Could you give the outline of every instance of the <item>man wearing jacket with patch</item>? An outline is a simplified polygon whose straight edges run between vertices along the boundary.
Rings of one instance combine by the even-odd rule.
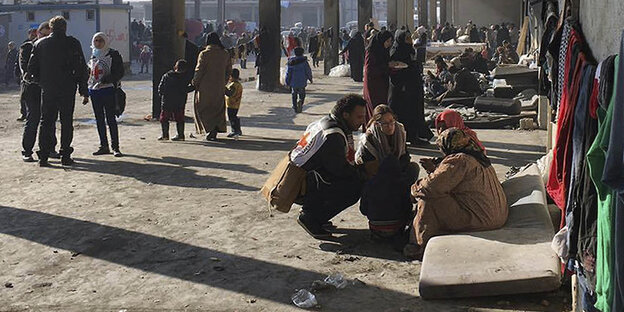
[[[359,95],[351,94],[339,99],[329,115],[311,124],[290,154],[290,159],[293,164],[307,171],[306,182],[306,191],[302,201],[302,212],[298,218],[298,223],[312,236],[318,239],[331,237],[331,233],[324,229],[332,224],[328,221],[347,208],[355,204],[360,198],[361,190],[365,180],[365,173],[355,166],[355,153],[352,132],[358,130],[364,124],[366,115],[366,101]]]
[[[306,94],[305,90],[308,80],[313,84],[313,78],[311,69],[306,56],[303,57],[304,49],[300,47],[294,48],[295,56],[289,59],[287,68],[285,81],[287,85],[291,87],[292,97],[292,107],[295,113],[301,113]]]

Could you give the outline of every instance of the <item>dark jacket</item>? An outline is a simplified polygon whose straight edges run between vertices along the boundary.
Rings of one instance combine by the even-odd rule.
[[[52,34],[35,42],[32,54],[28,66],[28,71],[32,76],[35,82],[38,82],[44,92],[59,95],[74,95],[77,87],[81,96],[88,96],[87,84],[89,73],[82,50],[80,42],[73,37],[60,33],[52,33]]]
[[[285,81],[287,85],[293,88],[306,88],[308,80],[313,81],[312,72],[309,64],[305,56],[296,56],[289,59],[286,73],[286,77]]]
[[[124,69],[123,60],[120,54],[116,49],[110,48],[106,56],[110,56],[112,60],[111,69],[110,73],[102,78],[101,81],[103,83],[111,83],[115,85],[118,85],[125,73]]]
[[[316,171],[328,182],[340,180],[352,180],[365,181],[365,173],[347,161],[345,150],[347,144],[343,136],[337,133],[327,135],[327,139],[320,148],[302,167],[307,171]],[[351,132],[344,121],[338,121],[330,115],[323,118],[322,121],[324,129],[328,129],[338,127],[348,136]]]
[[[172,70],[164,74],[158,87],[158,92],[161,97],[162,111],[174,112],[179,111],[184,109],[187,99],[187,93],[194,90],[193,86],[190,86],[187,77],[187,73],[179,73]]]
[[[28,65],[30,58],[33,49],[34,43],[33,41],[26,41],[20,46],[19,53],[18,66],[18,70],[16,70],[16,75],[19,70],[19,78],[20,76],[23,83],[32,83],[32,76],[28,74]]]

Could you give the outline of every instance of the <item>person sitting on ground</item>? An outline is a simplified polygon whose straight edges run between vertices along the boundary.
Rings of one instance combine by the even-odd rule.
[[[226,96],[226,105],[228,117],[231,126],[232,132],[226,136],[229,137],[233,137],[237,139],[242,133],[240,119],[237,115],[239,110],[242,97],[243,90],[243,86],[240,82],[240,71],[237,69],[233,69],[231,74],[229,83],[226,86],[225,94]]]
[[[319,239],[331,237],[331,233],[324,228],[330,224],[329,220],[347,208],[355,204],[360,198],[362,186],[366,178],[365,173],[355,165],[355,153],[352,132],[361,128],[366,118],[366,102],[360,95],[350,94],[338,100],[329,115],[309,125],[304,134],[290,154],[290,159],[293,164],[307,171],[306,180],[307,186],[304,197],[296,201],[302,204],[302,212],[298,218],[298,223],[313,237]]]
[[[470,128],[466,126],[463,119],[459,113],[455,110],[447,109],[438,115],[435,120],[435,125],[438,135],[441,135],[446,129],[451,128],[457,128],[461,130],[466,134],[472,138],[475,143],[479,146],[484,153],[486,152],[486,148],[478,138],[476,133]]]
[[[437,101],[440,102],[446,98],[461,97],[472,97],[477,96],[482,94],[483,92],[477,79],[467,67],[466,69],[466,64],[462,62],[462,68],[454,74],[453,78],[453,82],[450,86],[449,90],[437,98]]]
[[[421,258],[426,245],[430,238],[439,235],[458,232],[491,230],[499,228],[505,224],[508,214],[508,208],[505,194],[488,157],[481,150],[471,137],[462,130],[457,128],[448,128],[438,138],[437,143],[444,156],[442,161],[431,174],[415,183],[411,189],[411,194],[417,202],[417,212],[410,234],[410,243],[404,247],[404,254],[411,258]]]
[[[285,83],[291,88],[292,98],[292,107],[296,114],[302,112],[302,107],[305,100],[307,83],[308,79],[313,84],[313,78],[311,69],[306,56],[303,56],[304,52],[304,48],[298,47],[294,49],[295,55],[288,60]]]
[[[412,209],[412,205],[409,194],[410,186],[417,180],[419,173],[418,165],[410,161],[410,156],[407,151],[406,140],[406,131],[403,125],[397,121],[393,112],[389,106],[382,104],[376,107],[365,134],[359,145],[356,155],[356,164],[364,166],[370,179],[363,188],[360,203],[360,210],[362,214],[368,217],[370,231],[374,237],[385,239],[398,239],[398,243],[405,237],[405,230],[410,221]],[[400,249],[404,246],[407,241],[403,239]]]
[[[184,133],[185,115],[185,106],[187,99],[187,93],[191,92],[195,90],[193,86],[189,84],[187,73],[190,69],[186,60],[181,59],[176,62],[174,69],[164,74],[158,87],[158,91],[161,98],[161,111],[160,120],[162,131],[162,135],[157,139],[161,141],[169,139],[169,121],[176,121],[177,135],[172,138],[172,141],[185,141]]]
[[[452,76],[449,70],[448,66],[444,60],[441,56],[437,56],[434,61],[436,65],[436,74],[434,75],[431,71],[427,70],[426,86],[429,91],[434,98],[439,96],[448,90],[447,86],[452,80]]]
[[[505,40],[504,42],[503,40],[503,45],[506,57],[507,61],[508,59],[509,64],[518,64],[519,60],[519,56],[515,49],[513,45],[510,44],[510,42]]]

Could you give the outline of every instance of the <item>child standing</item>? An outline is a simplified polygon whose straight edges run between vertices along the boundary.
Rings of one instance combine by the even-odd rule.
[[[294,48],[295,56],[289,59],[286,74],[286,84],[291,87],[292,97],[292,107],[296,114],[302,112],[302,108],[306,94],[305,90],[308,80],[313,83],[312,71],[308,62],[307,58],[303,55],[304,49],[300,47]]]
[[[158,91],[161,98],[161,111],[160,120],[162,131],[162,135],[157,139],[161,141],[169,139],[169,121],[175,121],[177,128],[177,135],[172,138],[172,141],[185,141],[184,132],[185,106],[187,98],[187,93],[193,91],[194,87],[189,85],[187,73],[189,65],[186,60],[178,60],[175,65],[174,69],[164,74],[158,87]]]
[[[227,137],[233,137],[238,138],[242,133],[239,116],[237,116],[242,96],[243,88],[242,84],[240,82],[240,71],[237,69],[232,69],[232,71],[229,82],[226,86],[226,105],[228,117],[231,125],[232,131]]]
[[[145,68],[145,73],[149,73],[149,65],[151,60],[152,54],[149,47],[146,45],[144,45],[141,52],[139,57],[141,65],[141,68],[140,73],[143,73],[144,71],[143,69]]]

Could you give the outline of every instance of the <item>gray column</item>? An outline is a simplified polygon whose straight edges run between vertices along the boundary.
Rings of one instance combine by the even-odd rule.
[[[281,11],[280,0],[261,0],[259,4],[260,48],[259,83],[259,90],[269,92],[273,91],[279,86],[280,64],[281,49],[280,48],[280,21]]]
[[[372,8],[373,10],[373,5],[372,0],[358,0],[358,30],[362,32],[363,34],[364,30],[364,26],[368,23],[369,23],[373,13]]]
[[[444,24],[443,25],[447,22],[447,0],[439,0],[440,4],[440,24]]]
[[[324,74],[327,76],[332,68],[338,65],[339,34],[340,30],[339,11],[339,0],[324,0],[324,26],[326,38],[324,58]]]
[[[418,0],[418,8],[419,26],[422,25],[428,25],[428,15],[427,4],[428,0]]]
[[[152,20],[153,42],[153,101],[152,118],[158,118],[160,114],[161,104],[160,98],[157,87],[160,82],[162,75],[172,68],[177,60],[184,57],[184,38],[181,36],[184,31],[185,9],[185,0],[152,0]]]
[[[224,25],[225,15],[225,0],[217,0],[217,25],[222,24],[224,29],[225,29],[225,23]]]
[[[387,0],[387,28],[388,30],[397,29],[398,21],[397,17],[398,13],[398,0]]]
[[[397,29],[399,29],[403,26],[407,27],[411,32],[414,28],[414,0],[397,0],[398,5],[397,16]]]
[[[197,19],[201,20],[200,10],[201,6],[201,0],[194,0],[194,18]]]
[[[428,2],[429,7],[429,11],[428,15],[429,19],[429,27],[435,27],[437,24],[437,0],[429,0],[429,4]]]

